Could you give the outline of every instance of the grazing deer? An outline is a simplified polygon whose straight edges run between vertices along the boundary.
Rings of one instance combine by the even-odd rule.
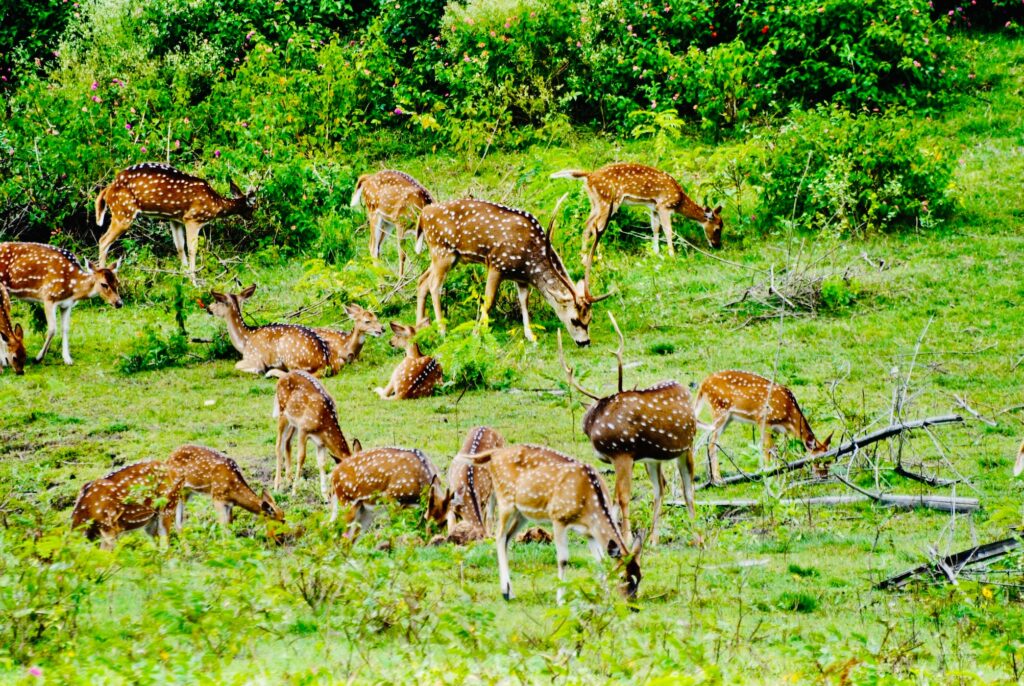
[[[255,202],[255,191],[243,194],[234,181],[230,182],[232,197],[224,197],[217,193],[207,181],[184,173],[168,165],[156,163],[143,163],[125,169],[116,176],[115,180],[98,194],[95,203],[96,224],[102,227],[105,214],[109,211],[111,218],[109,227],[99,240],[99,262],[105,267],[107,254],[113,242],[128,229],[139,214],[166,219],[170,222],[172,238],[183,266],[187,268],[191,282],[196,283],[196,254],[199,231],[207,222],[219,217],[239,215],[246,219],[251,218]]]
[[[817,440],[794,395],[789,389],[762,376],[749,372],[734,370],[713,373],[700,384],[694,400],[694,414],[698,414],[705,405],[709,406],[712,413],[711,433],[709,438],[708,451],[712,483],[721,483],[717,453],[719,436],[733,419],[760,426],[764,460],[769,462],[772,445],[771,433],[775,431],[788,433],[800,439],[808,452],[813,456],[825,453],[829,450],[832,434],[822,442]]]
[[[399,278],[403,276],[406,257],[402,244],[407,222],[414,221],[422,208],[433,203],[434,199],[427,189],[410,175],[399,171],[386,170],[360,176],[351,200],[351,207],[357,207],[361,199],[365,205],[370,225],[370,254],[375,259],[379,258],[381,244],[393,228],[396,233],[399,258]]]
[[[278,421],[276,445],[276,466],[274,490],[280,490],[283,455],[286,459],[285,479],[292,479],[292,494],[296,493],[298,481],[301,477],[306,454],[306,438],[313,439],[316,449],[322,497],[327,500],[329,495],[326,468],[327,452],[338,462],[350,455],[351,451],[339,425],[335,401],[324,387],[315,377],[303,371],[293,371],[286,374],[275,372],[279,377],[276,389],[273,415]],[[298,436],[298,455],[296,469],[292,473],[292,438]]]
[[[414,506],[420,504],[423,493],[427,492],[427,519],[438,524],[444,524],[452,496],[441,487],[437,469],[423,451],[397,448],[376,448],[362,451],[357,447],[354,453],[337,464],[331,474],[331,522],[336,521],[341,508],[349,508],[345,521],[349,526],[345,536],[355,539],[360,530],[367,530],[372,523],[376,504],[383,498],[391,499],[403,506]]]
[[[590,294],[586,279],[574,285],[550,242],[559,200],[546,234],[536,218],[526,212],[470,198],[426,206],[421,213],[417,231],[417,251],[424,239],[430,248],[431,266],[419,279],[417,297],[417,323],[425,322],[426,293],[430,291],[436,320],[441,332],[445,331],[441,311],[440,292],[447,274],[459,259],[487,265],[487,280],[480,316],[485,317],[493,303],[501,280],[511,280],[517,284],[525,337],[532,342],[537,341],[530,327],[528,300],[531,285],[542,293],[577,344],[583,346],[590,343],[588,328],[592,315],[592,304],[608,296],[595,297]]]
[[[261,515],[282,523],[285,518],[283,512],[266,490],[259,496],[249,487],[237,463],[225,454],[203,446],[185,445],[176,449],[166,461],[166,465],[182,476],[182,492],[177,502],[175,522],[178,531],[182,529],[186,502],[193,493],[202,493],[211,496],[219,522],[226,527],[233,519],[232,507],[237,506],[257,515]]]
[[[112,268],[108,269],[89,264],[88,268],[81,267],[73,253],[59,247],[36,243],[0,243],[0,280],[16,298],[42,303],[47,323],[47,331],[43,346],[35,359],[36,363],[42,361],[56,332],[56,310],[61,307],[62,341],[63,362],[68,365],[74,364],[69,352],[69,334],[71,310],[79,301],[98,296],[115,308],[122,308],[123,302],[118,292],[119,284],[117,276],[120,260]]]
[[[24,343],[24,332],[20,323],[12,325],[11,316],[11,303],[8,292],[2,281],[0,281],[0,371],[7,367],[12,367],[16,375],[23,375],[27,355]]]
[[[118,536],[127,531],[143,528],[152,536],[158,536],[166,546],[182,484],[182,476],[173,468],[159,461],[146,461],[127,466],[83,486],[75,503],[72,515],[72,529],[85,527],[84,532],[90,541],[102,537],[101,548],[111,550]]]
[[[629,515],[633,467],[636,462],[644,463],[652,484],[654,495],[650,540],[653,545],[657,542],[657,526],[665,483],[662,467],[663,463],[675,460],[681,477],[684,497],[691,518],[695,517],[694,498],[694,465],[693,450],[696,422],[689,392],[676,381],[666,381],[645,389],[623,390],[623,362],[624,338],[613,315],[608,314],[619,337],[618,362],[618,392],[606,397],[600,397],[586,390],[574,380],[574,371],[566,364],[559,334],[559,358],[571,386],[595,401],[583,416],[583,430],[590,440],[600,460],[613,465],[615,472],[615,492],[621,531],[627,543],[632,543]]]
[[[664,233],[668,254],[675,255],[671,219],[673,211],[700,223],[712,248],[720,248],[723,223],[721,215],[722,207],[703,207],[692,200],[673,177],[652,167],[627,163],[613,163],[592,172],[577,170],[565,170],[554,173],[550,178],[584,178],[584,187],[590,199],[591,211],[586,223],[583,239],[583,258],[586,268],[590,270],[598,242],[606,229],[609,220],[622,205],[641,205],[647,207],[650,213],[654,253],[659,253],[659,226]]]
[[[532,445],[515,445],[482,452],[473,456],[457,456],[478,465],[489,464],[497,506],[496,541],[501,591],[506,600],[513,598],[508,563],[508,543],[527,519],[542,522],[551,522],[558,564],[558,578],[564,582],[569,558],[568,532],[571,528],[587,537],[590,549],[596,560],[600,561],[605,553],[614,558],[625,558],[624,584],[620,589],[627,598],[635,597],[641,578],[639,560],[642,538],[638,539],[632,551],[628,548],[608,506],[607,488],[594,468],[550,448]],[[562,602],[564,589],[559,587],[557,601]]]
[[[416,399],[430,396],[443,377],[443,370],[435,358],[422,354],[417,343],[413,339],[417,331],[416,327],[403,325],[392,321],[390,325],[395,334],[390,341],[390,345],[397,349],[405,348],[406,355],[395,369],[386,387],[379,387],[374,390],[383,399],[389,400],[398,399]]]
[[[447,528],[449,535],[454,535],[459,519],[469,524],[471,538],[478,539],[486,537],[490,522],[490,507],[493,488],[488,465],[477,465],[465,459],[456,459],[451,462],[448,472],[449,491],[452,495],[451,506],[448,511]],[[496,430],[482,426],[470,430],[459,453],[465,456],[475,455],[483,451],[505,446],[505,440]]]
[[[277,324],[249,327],[242,317],[242,305],[254,292],[257,286],[253,284],[238,293],[227,293],[211,292],[212,302],[206,308],[208,312],[225,320],[229,337],[236,350],[242,354],[242,358],[234,367],[240,371],[264,375],[270,370],[294,371],[301,370],[317,375],[328,369],[334,374],[339,368],[333,364],[331,350],[325,341],[311,329],[301,325]]]
[[[1024,442],[1022,442],[1016,458],[1014,469],[1013,473],[1015,477],[1020,475],[1024,470]]]
[[[317,327],[311,327],[312,331],[326,343],[330,351],[330,365],[332,369],[336,370],[345,365],[350,364],[359,356],[363,347],[367,334],[377,337],[381,336],[384,331],[383,326],[378,320],[375,314],[355,304],[350,304],[345,307],[346,312],[353,321],[353,328],[350,333],[329,328]]]

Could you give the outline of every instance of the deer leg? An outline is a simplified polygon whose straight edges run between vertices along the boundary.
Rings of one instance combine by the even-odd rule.
[[[101,545],[100,543],[101,550],[110,551],[114,549],[117,537],[117,532],[106,527],[102,527],[101,530]]]
[[[654,498],[651,526],[649,540],[652,545],[656,545],[658,540],[658,533],[657,526],[662,504],[663,489],[665,485],[665,481],[660,462],[647,461],[645,464],[649,477],[652,483]],[[632,541],[626,540],[628,546]]]
[[[566,575],[569,559],[569,551],[568,528],[559,522],[553,520],[552,525],[553,542],[556,549],[556,555],[558,570],[559,586],[557,590],[557,603],[562,605],[564,598]]]
[[[329,496],[328,487],[328,483],[326,471],[327,457],[327,447],[321,444],[316,446],[316,457],[319,471],[321,494],[326,502]]]
[[[695,506],[694,479],[695,465],[692,451],[688,451],[681,455],[677,459],[677,465],[681,480],[684,501],[686,504],[691,519],[695,518]]]
[[[772,455],[774,442],[772,436],[772,428],[767,425],[761,426],[761,437],[763,457],[762,468],[766,467],[772,463]]]
[[[170,221],[170,228],[171,234],[178,255],[183,267],[188,267],[188,262],[185,247],[186,247],[185,230],[183,223],[175,221]]]
[[[294,496],[297,492],[298,483],[302,477],[307,445],[307,433],[298,428],[297,433],[298,451],[295,470],[292,476],[292,493]],[[289,472],[291,466],[289,460]]]
[[[481,323],[488,321],[488,313],[492,306],[496,297],[498,287],[501,281],[501,272],[493,266],[489,266],[488,269],[484,295],[479,319]]]
[[[293,428],[283,414],[278,417],[278,422],[277,439],[275,448],[276,458],[276,467],[274,485],[274,491],[280,491],[282,472],[282,466],[285,449],[288,453],[288,463],[290,466],[291,460],[290,453]],[[284,476],[287,478],[287,471]]]
[[[435,316],[435,320],[438,326],[438,330],[443,334],[446,330],[441,311],[440,294],[441,288],[448,272],[455,263],[456,259],[455,254],[449,254],[432,261],[431,270],[430,290]]]
[[[376,210],[368,213],[370,233],[369,240],[369,248],[371,257],[375,260],[379,259],[380,245],[382,241],[380,234],[380,219]]]
[[[70,317],[74,303],[62,307],[61,317],[62,339],[62,354],[63,360],[66,365],[72,365],[73,361],[70,355],[69,348],[69,339]]]
[[[113,242],[129,228],[135,216],[129,219],[117,218],[111,212],[111,220],[108,229],[100,238],[98,242],[99,252],[99,257],[98,259],[100,267],[105,268],[107,254]]]
[[[730,416],[727,412],[714,419],[708,443],[708,456],[710,477],[713,484],[721,484],[722,480],[719,468],[719,463],[717,455],[718,449],[718,440],[721,434],[729,422]]]
[[[180,532],[183,528],[185,508],[189,495],[185,494],[179,498],[175,508],[175,528]]]
[[[533,333],[531,328],[528,307],[528,302],[530,291],[529,286],[524,284],[517,284],[519,304],[520,304],[524,330],[524,335],[529,342],[536,343],[537,339]]]
[[[432,272],[432,267],[430,267],[418,278],[417,291],[416,321],[417,326],[427,321],[426,316],[426,295],[430,288]]]
[[[615,474],[615,489],[619,523],[624,542],[628,545],[632,545],[632,538],[629,520],[629,504],[630,500],[633,464],[633,458],[628,455],[621,455],[612,458]]]
[[[664,234],[668,254],[671,256],[675,255],[673,232],[671,224],[671,211],[667,208],[659,206],[657,209],[661,228]]]
[[[655,210],[651,208],[650,213],[650,219],[652,234],[652,241],[653,251],[655,254],[659,254],[659,225],[660,227],[658,216]]]
[[[198,243],[199,232],[203,225],[202,223],[191,221],[185,223],[186,241],[186,246],[188,254],[188,270],[189,276],[193,284],[197,286],[196,273],[196,255]]]
[[[46,336],[42,348],[34,360],[38,363],[42,361],[56,333],[56,312],[57,304],[53,302],[44,301],[43,305],[47,326]]]
[[[514,597],[511,587],[508,558],[508,546],[510,539],[518,525],[519,513],[513,506],[507,509],[499,507],[496,534],[496,541],[499,572],[499,581],[503,597],[507,601]]]

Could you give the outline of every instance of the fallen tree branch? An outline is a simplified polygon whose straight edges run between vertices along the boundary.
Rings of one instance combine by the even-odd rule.
[[[1021,540],[1015,537],[1011,537],[971,548],[946,556],[934,562],[929,562],[886,579],[876,584],[875,589],[884,590],[903,587],[912,579],[926,574],[932,578],[942,576],[950,578],[951,572],[953,576],[952,580],[955,584],[955,577],[963,567],[988,561],[1005,555],[1020,546]]]
[[[865,502],[873,502],[900,509],[914,509],[920,507],[948,512],[967,513],[980,509],[980,502],[975,498],[922,495],[880,494],[869,494],[824,496],[779,499],[772,502],[779,505],[818,505],[829,506],[853,504]],[[764,500],[749,498],[751,499],[721,499],[696,501],[694,506],[701,507],[749,509],[764,506]],[[665,503],[670,506],[686,506],[683,501],[674,500]]]
[[[961,479],[943,479],[936,477],[931,477],[918,473],[907,470],[901,465],[897,465],[894,469],[894,473],[909,479],[917,481],[936,488],[946,487],[961,483]]]

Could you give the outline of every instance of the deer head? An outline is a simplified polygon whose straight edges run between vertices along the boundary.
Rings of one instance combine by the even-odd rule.
[[[345,306],[345,310],[348,315],[353,321],[357,330],[362,331],[376,337],[381,336],[384,332],[383,326],[379,321],[375,314],[355,304],[349,304]]]
[[[704,215],[704,219],[701,223],[710,246],[716,249],[721,248],[721,236],[724,224],[721,215],[723,207],[720,205],[713,209],[708,206],[703,207]]]
[[[245,193],[237,186],[233,180],[229,180],[229,185],[231,194],[231,198],[235,203],[235,210],[244,220],[250,220],[256,205],[256,190],[250,187]]]
[[[435,475],[431,477],[426,513],[425,514],[428,521],[433,521],[439,524],[445,522],[452,503],[452,494],[450,490],[441,488],[439,476]]]
[[[211,291],[210,295],[213,301],[205,307],[209,313],[221,318],[228,318],[232,312],[236,312],[241,313],[241,309],[242,303],[253,295],[257,287],[254,283],[236,294]]]
[[[261,495],[260,507],[263,514],[274,521],[285,522],[285,516],[282,509],[276,503],[276,502],[265,488]]]
[[[93,286],[88,297],[99,296],[106,302],[116,308],[121,308],[124,302],[119,294],[119,283],[117,273],[123,260],[119,259],[111,268],[101,267],[91,261],[87,264],[93,273]]]
[[[620,558],[619,568],[623,570],[623,580],[619,587],[619,591],[626,599],[631,600],[635,599],[642,577],[640,566],[640,560],[644,544],[647,537],[647,532],[637,532],[636,539],[631,550],[625,556],[612,554],[611,549],[613,545],[618,548],[614,541],[609,541],[609,555],[614,558]]]
[[[390,326],[394,334],[389,343],[393,348],[400,349],[406,349],[409,345],[418,330],[415,326],[404,325],[398,322],[392,321]]]
[[[830,445],[834,432],[833,432],[823,441],[818,440],[812,436],[805,438],[804,443],[806,449],[811,456],[816,456],[829,452]]]
[[[24,344],[24,336],[23,329],[20,323],[16,323],[11,331],[7,332],[0,330],[0,340],[6,345],[6,359],[3,363],[12,367],[16,375],[23,375],[27,357],[27,353]]]

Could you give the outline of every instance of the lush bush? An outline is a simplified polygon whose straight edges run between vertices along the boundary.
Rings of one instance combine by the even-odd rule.
[[[500,345],[487,326],[479,326],[473,321],[461,324],[448,332],[441,342],[432,353],[441,364],[444,372],[444,390],[448,392],[468,390],[499,389],[508,388],[516,377],[516,371],[509,358],[511,352]],[[432,328],[417,336],[433,338]]]
[[[165,335],[153,327],[146,327],[135,341],[126,354],[122,355],[118,363],[118,369],[125,374],[131,374],[182,365],[188,353],[188,344],[187,339],[179,330]]]

